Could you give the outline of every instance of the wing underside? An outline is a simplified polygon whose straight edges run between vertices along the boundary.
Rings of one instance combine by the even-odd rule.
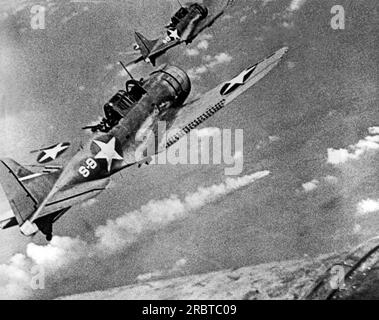
[[[260,62],[246,69],[231,80],[223,83],[206,93],[201,97],[180,110],[175,119],[170,127],[170,131],[167,135],[167,139],[160,145],[160,149],[164,149],[173,145],[183,137],[217,112],[223,108],[255,84],[271,71],[281,60],[289,48],[284,47]]]

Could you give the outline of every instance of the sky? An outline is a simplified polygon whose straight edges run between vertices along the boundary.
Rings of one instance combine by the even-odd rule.
[[[201,126],[200,136],[225,129],[244,129],[243,172],[237,177],[225,177],[225,165],[154,165],[140,169],[133,168],[115,176],[109,189],[95,200],[71,210],[54,226],[56,235],[49,246],[40,235],[32,239],[23,238],[17,228],[0,232],[0,295],[18,298],[46,298],[125,285],[139,281],[201,273],[216,270],[317,255],[346,249],[376,235],[379,227],[379,186],[376,178],[378,173],[379,127],[377,92],[378,57],[376,40],[378,24],[377,0],[339,1],[346,11],[345,30],[332,30],[330,23],[334,1],[296,0],[240,0],[216,23],[189,46],[176,48],[158,61],[179,66],[188,72],[192,82],[192,97],[207,91],[283,46],[290,48],[287,58],[257,85]],[[153,39],[163,34],[163,27],[177,8],[176,1],[128,1],[78,3],[46,1],[46,29],[33,31],[30,27],[30,10],[34,1],[0,1],[0,156],[13,158],[20,163],[29,164],[35,160],[29,151],[40,146],[62,141],[85,140],[91,136],[80,128],[98,119],[104,104],[127,78],[116,62],[130,60],[134,29]],[[28,286],[31,277],[30,270],[35,264],[46,267],[46,288],[32,292]],[[131,69],[136,77],[147,76],[154,68],[143,64]],[[214,11],[220,6],[208,1]]]

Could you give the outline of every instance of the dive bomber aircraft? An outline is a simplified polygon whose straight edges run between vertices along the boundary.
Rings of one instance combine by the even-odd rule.
[[[105,119],[93,130],[94,134],[86,144],[74,150],[75,154],[60,165],[46,165],[42,171],[34,172],[8,158],[0,160],[0,229],[18,226],[24,236],[31,236],[41,231],[49,242],[52,238],[53,223],[73,206],[95,197],[107,188],[112,175],[128,167],[150,162],[153,156],[164,151],[255,84],[273,69],[281,60],[288,50],[285,46],[260,62],[248,67],[231,80],[224,82],[195,100],[185,103],[191,91],[191,83],[187,74],[178,67],[165,65],[152,72],[147,79],[136,80],[132,79],[126,82],[126,88],[114,95],[104,107]],[[63,151],[73,146],[66,142],[42,149],[43,153],[39,159],[40,163],[50,160],[55,160]],[[158,135],[158,125],[165,121],[168,135]],[[152,139],[141,139],[146,132],[150,132]]]
[[[171,22],[165,27],[167,31],[167,35],[164,39],[149,40],[139,33],[135,31],[135,41],[134,50],[139,51],[141,56],[127,64],[127,66],[143,61],[150,63],[155,66],[157,58],[161,56],[170,49],[183,43],[190,44],[201,32],[210,27],[224,14],[226,9],[233,3],[233,0],[228,0],[226,4],[221,11],[214,15],[209,15],[209,11],[207,7],[198,3],[191,3],[181,7],[174,15],[171,19]]]

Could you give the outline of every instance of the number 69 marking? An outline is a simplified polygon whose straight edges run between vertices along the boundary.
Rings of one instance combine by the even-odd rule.
[[[85,178],[89,177],[91,172],[90,173],[90,169],[92,170],[96,168],[97,167],[97,163],[94,159],[90,158],[89,158],[85,161],[86,165],[87,166],[81,166],[78,171],[81,175]]]

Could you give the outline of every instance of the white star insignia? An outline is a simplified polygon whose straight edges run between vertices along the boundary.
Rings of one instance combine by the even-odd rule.
[[[222,88],[221,93],[223,95],[227,94],[234,90],[236,85],[243,85],[247,80],[250,76],[253,71],[255,70],[256,66],[256,65],[253,66],[247,69],[242,72],[237,76],[231,80]]]
[[[169,37],[174,39],[175,40],[179,40],[181,39],[178,33],[178,30],[176,29],[174,30],[168,30],[169,34]]]
[[[101,149],[95,157],[95,159],[105,159],[107,162],[107,170],[110,171],[111,169],[112,164],[113,160],[123,160],[123,157],[116,152],[115,147],[116,139],[114,136],[108,143],[100,142],[102,141],[93,140],[94,143]]]
[[[37,161],[40,163],[42,163],[46,161],[50,158],[52,159],[50,160],[55,160],[60,153],[68,148],[69,146],[68,144],[60,143],[59,144],[51,148],[43,150],[44,155]]]

